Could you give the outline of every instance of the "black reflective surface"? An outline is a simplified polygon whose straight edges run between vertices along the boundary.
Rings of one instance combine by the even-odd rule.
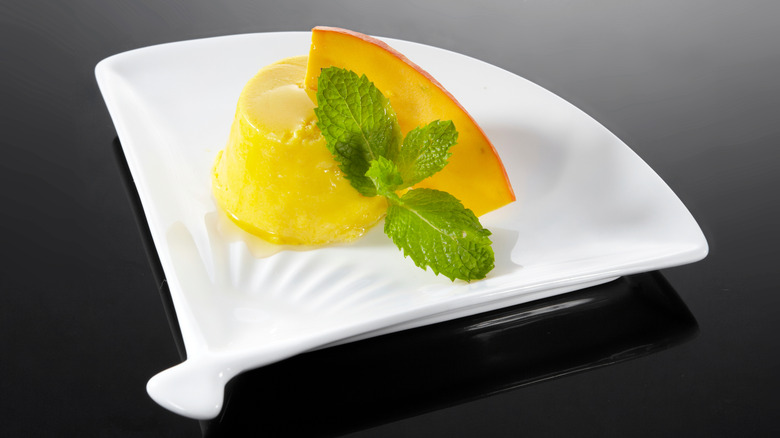
[[[51,1],[0,2],[0,166],[2,275],[0,305],[0,436],[350,436],[357,437],[440,436],[495,437],[536,436],[620,437],[633,436],[780,437],[780,363],[778,270],[780,159],[780,4],[773,1],[663,0],[648,2],[281,1]],[[138,227],[115,143],[116,134],[92,74],[96,62],[116,53],[153,44],[235,33],[309,29],[321,23],[433,45],[475,57],[530,79],[575,104],[619,136],[664,179],[697,218],[711,246],[710,255],[700,263],[635,276],[551,300],[306,354],[241,376],[232,383],[226,410],[220,420],[201,424],[167,412],[150,400],[144,389],[150,376],[182,360],[165,306],[166,284],[144,250],[145,224]]]

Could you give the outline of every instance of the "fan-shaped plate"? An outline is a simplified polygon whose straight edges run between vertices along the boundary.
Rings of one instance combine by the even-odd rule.
[[[170,289],[189,359],[153,377],[146,388],[157,403],[183,415],[203,419],[215,417],[221,409],[225,383],[238,373],[312,349],[538,299],[605,282],[623,275],[699,261],[708,253],[706,240],[693,218],[667,185],[628,147],[596,121],[552,93],[516,75],[466,56],[425,45],[390,39],[384,40],[432,74],[463,104],[491,138],[503,160],[519,201],[482,217],[483,224],[492,231],[497,266],[485,281],[454,283],[418,269],[395,248],[378,227],[354,244],[304,251],[283,251],[269,255],[263,246],[232,228],[216,209],[210,193],[210,170],[216,153],[225,145],[239,94],[245,82],[263,66],[285,57],[307,54],[311,40],[308,31],[229,36],[160,45],[126,52],[101,61],[96,68],[97,79],[127,158]]]

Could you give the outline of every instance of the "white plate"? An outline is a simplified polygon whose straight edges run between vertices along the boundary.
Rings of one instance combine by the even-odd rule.
[[[115,55],[97,64],[96,75],[133,175],[169,286],[188,356],[186,361],[153,377],[146,388],[153,399],[166,408],[191,418],[212,419],[221,409],[225,382],[239,373],[316,348],[534,300],[601,283],[623,275],[689,263],[704,258],[708,250],[704,236],[689,212],[662,180],[620,140],[577,108],[531,82],[489,64],[449,51],[394,39],[384,39],[436,77],[469,111],[493,141],[507,168],[519,201],[482,217],[483,224],[493,232],[496,267],[486,280],[471,283],[455,282],[418,269],[385,238],[379,226],[355,244],[308,251],[284,251],[268,257],[255,257],[246,242],[226,230],[210,194],[210,171],[215,154],[225,145],[241,87],[262,67],[281,58],[309,53],[310,32],[237,35],[160,45]]]

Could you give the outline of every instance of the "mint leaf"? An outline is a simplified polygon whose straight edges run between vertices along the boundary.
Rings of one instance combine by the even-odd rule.
[[[403,186],[404,182],[398,169],[395,163],[384,157],[378,159],[371,162],[369,170],[366,172],[366,176],[372,180],[376,187],[377,194],[390,198],[396,197],[394,192]]]
[[[450,155],[449,151],[451,147],[457,143],[458,133],[452,121],[440,121],[436,120],[423,127],[418,127],[407,134],[401,147],[397,162],[405,187],[411,187],[436,173],[444,168]]]
[[[446,192],[430,189],[415,189],[408,192],[400,198],[396,196],[388,198],[389,204],[384,230],[397,246],[421,268],[430,267],[435,274],[441,273],[453,281],[457,278],[468,281],[475,279],[482,279],[494,266],[494,255],[489,237],[490,231],[482,227],[477,217],[454,197]]]
[[[376,195],[375,186],[365,175],[371,161],[383,157],[395,158],[397,154],[401,135],[396,116],[388,100],[364,75],[360,77],[353,72],[335,67],[330,67],[322,70],[318,80],[317,102],[318,106],[314,111],[318,119],[317,125],[325,138],[327,146],[338,162],[345,176],[360,193],[366,196]]]

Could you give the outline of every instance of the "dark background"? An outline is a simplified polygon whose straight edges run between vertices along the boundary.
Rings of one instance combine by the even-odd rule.
[[[256,418],[255,436],[295,435],[404,436],[707,436],[780,436],[780,365],[778,269],[780,99],[780,3],[772,0],[735,2],[694,0],[621,2],[615,1],[310,1],[3,1],[0,5],[0,189],[2,205],[0,316],[0,436],[218,436],[221,427],[178,417],[154,404],[144,392],[147,379],[181,360],[158,291],[166,287],[145,254],[144,223],[137,224],[114,128],[96,85],[93,70],[97,61],[117,53],[154,44],[236,33],[305,30],[317,25],[330,25],[442,47],[484,60],[538,83],[584,110],[626,142],[670,185],[700,223],[711,249],[706,260],[586,293],[633,297],[636,291],[665,290],[682,301],[665,310],[635,297],[595,314],[534,322],[539,331],[504,326],[497,333],[515,333],[515,337],[492,336],[491,351],[505,360],[500,383],[483,362],[463,365],[464,373],[442,382],[441,388],[474,388],[463,393],[419,392],[436,375],[460,365],[442,359],[463,360],[472,320],[311,355],[258,372],[254,403],[239,423],[244,427]],[[646,320],[632,317],[611,328],[593,321],[618,321],[625,311],[648,317],[649,330],[606,346],[595,345],[595,338]],[[543,343],[550,336],[561,346],[539,355],[535,369],[522,364],[522,351]],[[373,418],[345,397],[372,395],[360,388],[379,388]],[[387,358],[361,363],[361,379],[350,379],[343,365],[383,352]],[[380,389],[389,371],[400,390]],[[262,389],[274,381],[277,393],[261,402]],[[265,427],[268,415],[288,421]],[[340,386],[326,385],[333,375],[343,380]],[[424,349],[429,341],[442,349]]]

